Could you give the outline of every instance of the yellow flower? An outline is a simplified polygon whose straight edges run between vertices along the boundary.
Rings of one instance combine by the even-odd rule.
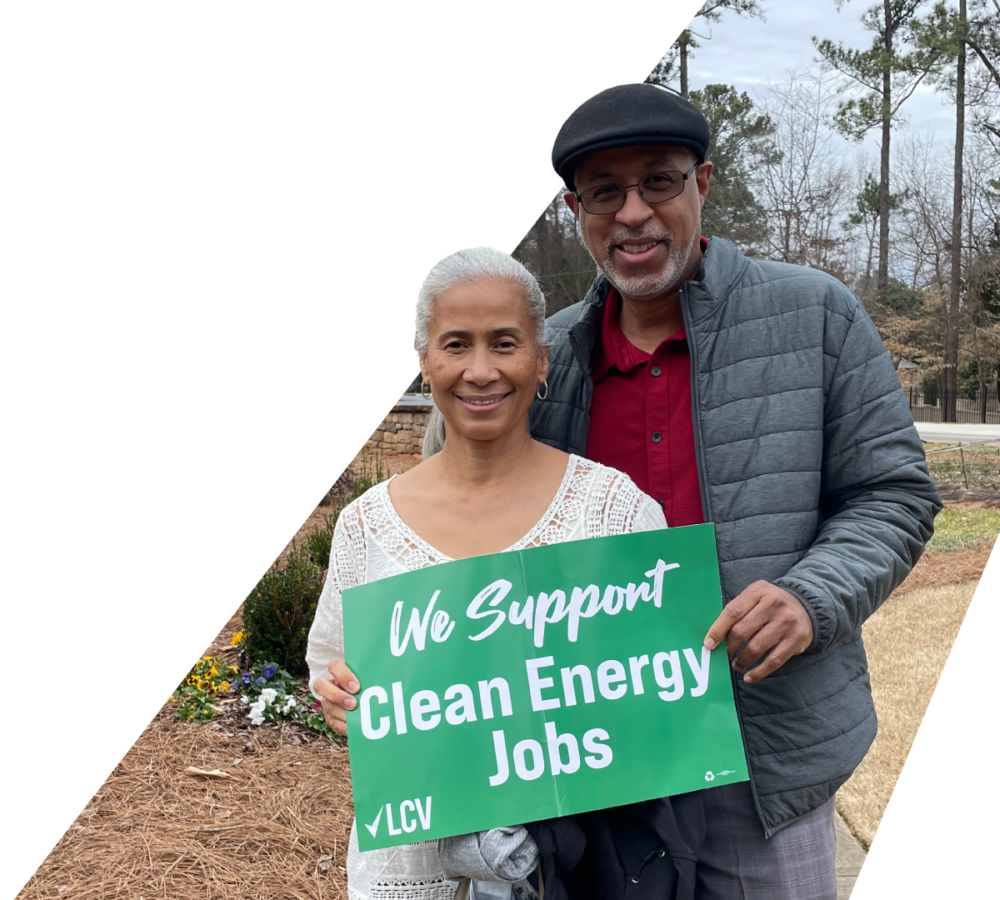
[[[235,672],[239,672],[239,667],[235,665],[231,665],[228,667],[231,671]]]
[[[237,631],[233,636],[231,642],[231,646],[235,646],[244,640],[245,634],[243,631]]]
[[[222,691],[227,692],[231,689],[231,685],[229,681],[223,680],[220,686]]]
[[[215,666],[213,666],[210,670],[209,672],[209,676],[212,677],[218,676],[219,672]]]

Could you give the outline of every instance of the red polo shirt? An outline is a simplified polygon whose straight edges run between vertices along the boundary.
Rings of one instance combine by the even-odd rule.
[[[594,388],[587,452],[589,458],[627,473],[639,488],[661,504],[669,527],[697,524],[704,522],[695,451],[691,405],[690,359],[684,327],[663,341],[650,355],[630,342],[620,327],[621,298],[612,288],[606,302],[600,341],[592,356]]]

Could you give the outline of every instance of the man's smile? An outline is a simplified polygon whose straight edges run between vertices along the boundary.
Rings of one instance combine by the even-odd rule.
[[[654,239],[648,238],[643,240],[631,240],[613,243],[613,254],[622,262],[633,264],[641,264],[651,260],[657,253],[657,248],[668,246],[660,239]]]

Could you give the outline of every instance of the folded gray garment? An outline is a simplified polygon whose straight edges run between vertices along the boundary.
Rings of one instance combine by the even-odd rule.
[[[443,871],[450,878],[466,877],[478,880],[511,883],[520,881],[528,876],[538,864],[539,854],[536,844],[524,826],[510,826],[438,840],[439,856]]]

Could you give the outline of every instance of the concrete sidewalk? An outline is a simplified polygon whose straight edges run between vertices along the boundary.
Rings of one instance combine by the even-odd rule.
[[[922,441],[958,442],[973,442],[993,439],[1000,444],[1000,424],[976,424],[954,423],[916,422],[915,426]]]

